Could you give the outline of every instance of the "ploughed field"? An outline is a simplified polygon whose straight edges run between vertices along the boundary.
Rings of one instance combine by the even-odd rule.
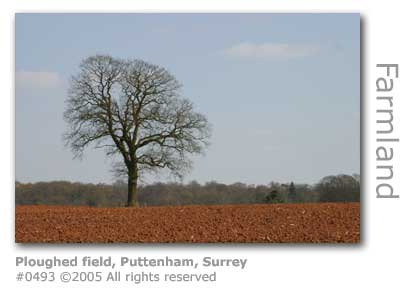
[[[113,242],[282,242],[290,243],[333,242],[342,242],[357,243],[360,239],[360,203],[313,203],[309,204],[276,204],[208,206],[147,207],[141,208],[102,208],[63,206],[16,206],[15,231],[15,242],[71,242],[75,243],[84,242],[98,243]]]

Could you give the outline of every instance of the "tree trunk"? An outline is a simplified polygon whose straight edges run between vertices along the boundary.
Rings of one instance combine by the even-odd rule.
[[[137,176],[133,175],[130,174],[128,180],[128,199],[127,206],[130,207],[134,207],[138,206],[137,193]]]

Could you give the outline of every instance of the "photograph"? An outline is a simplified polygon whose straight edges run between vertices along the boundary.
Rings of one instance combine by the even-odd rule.
[[[15,146],[15,243],[208,243],[359,244],[361,240],[361,19],[360,13],[15,13]]]

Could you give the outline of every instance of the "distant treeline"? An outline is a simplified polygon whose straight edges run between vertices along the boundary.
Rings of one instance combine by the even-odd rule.
[[[311,202],[343,202],[360,201],[360,179],[358,175],[339,175],[325,177],[317,185],[297,184],[292,183],[284,184],[273,182],[268,185],[247,185],[243,183],[224,184],[213,181],[203,184],[193,181],[187,184],[175,183],[156,183],[138,187],[139,206],[179,205],[245,204],[266,203],[281,203],[292,202],[296,203]],[[127,184],[122,181],[118,181],[111,185],[107,184],[88,184],[64,181],[53,181],[54,182],[21,183],[16,181],[15,192],[16,205],[76,205],[99,206],[121,206],[127,201]]]

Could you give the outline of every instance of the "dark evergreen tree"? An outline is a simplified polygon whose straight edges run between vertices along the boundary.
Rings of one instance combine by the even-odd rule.
[[[275,190],[273,190],[266,196],[265,201],[267,203],[273,203],[277,201],[278,197],[278,191],[274,189]]]
[[[288,200],[289,202],[293,202],[297,199],[295,198],[296,196],[296,188],[294,183],[292,182],[291,182],[288,189]]]
[[[291,184],[289,186],[289,195],[296,195],[296,190],[295,186],[293,182],[291,182]]]

